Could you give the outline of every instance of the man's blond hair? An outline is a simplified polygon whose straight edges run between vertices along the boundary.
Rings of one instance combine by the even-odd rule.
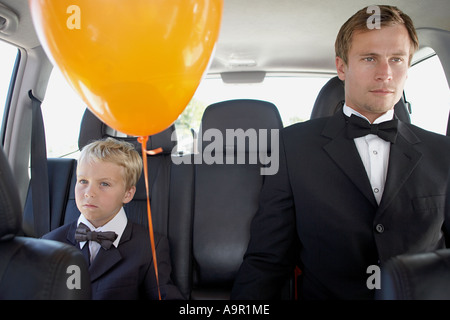
[[[134,148],[133,144],[112,138],[106,138],[108,139],[95,141],[85,146],[82,150],[78,161],[81,162],[86,161],[88,162],[92,161],[97,162],[101,161],[113,163],[124,168],[124,178],[126,189],[127,190],[136,185],[142,172],[142,160],[139,154]]]
[[[336,57],[340,57],[347,66],[348,64],[348,53],[352,44],[352,38],[355,31],[364,32],[372,31],[368,26],[368,22],[371,18],[373,13],[367,13],[367,7],[358,11],[343,24],[337,36],[335,44],[335,49]],[[409,59],[408,63],[411,64],[412,56],[419,47],[419,43],[417,34],[411,18],[406,14],[394,6],[384,5],[379,5],[380,13],[379,17],[380,27],[386,26],[390,26],[398,24],[405,26],[408,32],[410,38],[411,44]]]

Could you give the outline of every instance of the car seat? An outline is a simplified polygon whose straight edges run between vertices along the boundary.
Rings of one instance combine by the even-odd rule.
[[[242,261],[250,236],[250,223],[257,209],[259,195],[264,176],[260,173],[265,161],[259,156],[271,153],[270,135],[282,128],[282,121],[275,105],[266,101],[252,100],[230,100],[213,104],[207,107],[203,115],[199,132],[199,151],[194,167],[194,190],[192,240],[192,248],[193,262],[191,299],[229,299],[233,282]],[[259,143],[263,138],[267,138],[267,145]],[[238,136],[238,130],[242,130],[239,137],[233,137],[233,132]]]
[[[3,149],[0,149],[0,299],[29,300],[37,300],[66,299],[70,300],[81,299],[91,299],[91,286],[87,266],[82,254],[79,250],[70,245],[54,241],[20,236],[22,221],[22,208],[17,187]]]
[[[345,98],[344,82],[339,79],[337,75],[328,81],[321,89],[315,101],[311,114],[311,119],[322,117],[330,116],[343,107]],[[402,121],[406,123],[411,123],[410,114],[410,103],[406,101],[404,94],[401,99],[398,101],[394,107],[394,111],[397,117]]]
[[[411,254],[403,254],[392,258],[381,266],[380,287],[377,291],[375,296],[377,300],[450,300],[450,249],[442,249],[430,252]]]

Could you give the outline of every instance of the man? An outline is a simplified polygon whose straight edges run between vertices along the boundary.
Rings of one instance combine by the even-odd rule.
[[[372,271],[397,254],[429,251],[445,247],[445,238],[449,239],[450,231],[444,227],[444,221],[450,219],[449,213],[444,211],[447,180],[450,164],[450,142],[447,137],[429,132],[397,120],[393,112],[394,105],[401,97],[412,55],[418,47],[417,36],[411,19],[397,8],[390,6],[380,6],[379,28],[367,27],[373,18],[366,8],[360,10],[343,25],[336,39],[336,65],[338,76],[345,84],[345,107],[331,117],[312,120],[285,128],[280,133],[280,170],[275,176],[267,176],[260,197],[260,205],[251,226],[251,237],[247,251],[235,282],[232,294],[232,299],[270,299],[279,296],[281,287],[292,274],[296,263],[302,270],[298,291],[301,299],[373,299],[375,290],[371,281]],[[369,132],[358,134],[353,132],[363,132],[365,126]]]

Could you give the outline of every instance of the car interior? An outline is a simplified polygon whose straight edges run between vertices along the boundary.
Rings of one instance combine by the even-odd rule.
[[[234,280],[243,258],[250,235],[250,224],[258,205],[259,192],[264,180],[261,169],[267,167],[267,161],[253,155],[272,154],[271,143],[237,145],[226,140],[220,145],[203,135],[209,129],[219,130],[226,137],[226,130],[255,130],[257,142],[262,138],[260,134],[286,127],[276,103],[251,96],[240,98],[224,99],[208,104],[202,113],[199,127],[191,127],[192,153],[176,149],[182,137],[174,123],[164,131],[148,137],[147,150],[162,148],[162,152],[147,157],[149,190],[154,231],[169,237],[173,272],[172,278],[186,300],[229,300]],[[83,290],[66,290],[67,266],[76,264],[83,265],[82,254],[70,246],[39,238],[47,232],[76,220],[80,213],[75,205],[76,158],[48,157],[41,104],[45,102],[50,75],[54,68],[36,34],[27,0],[0,0],[0,40],[17,48],[18,52],[6,97],[1,130],[2,148],[0,157],[0,299],[87,299],[90,294],[89,283],[82,283]],[[308,109],[310,119],[332,115],[343,106],[344,86],[335,73],[334,41],[339,28],[355,12],[373,2],[364,0],[320,1],[298,0],[223,0],[223,14],[219,38],[204,79],[219,79],[229,86],[260,83],[271,77],[314,77],[325,76],[327,80]],[[450,299],[450,248],[435,252],[395,257],[382,271],[382,288],[377,295],[379,300],[424,299]],[[450,79],[450,2],[446,0],[393,0],[389,3],[397,6],[410,15],[414,22],[419,36],[420,48],[413,58],[413,66],[433,56],[438,56],[446,79]],[[142,148],[136,138],[116,131],[101,121],[86,107],[80,122],[77,143],[78,151],[92,141],[110,137],[131,142],[140,153]],[[124,206],[129,220],[148,227],[145,179],[142,174],[133,200]],[[411,124],[415,106],[405,93],[395,107],[396,117]],[[293,270],[279,294],[281,300],[296,300],[296,281],[301,275]],[[207,164],[198,157],[214,143],[215,160],[222,159],[222,163]],[[441,102],[447,107],[445,135],[450,135],[450,99]],[[303,108],[302,101],[292,101],[292,108]],[[23,287],[17,288],[16,282],[24,276]],[[66,97],[60,96],[60,106],[64,108]],[[434,79],[421,79],[431,83]],[[68,132],[58,132],[62,137]]]

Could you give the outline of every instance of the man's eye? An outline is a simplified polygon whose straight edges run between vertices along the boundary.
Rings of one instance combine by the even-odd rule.
[[[368,62],[372,62],[376,60],[372,57],[367,57],[363,59]]]

